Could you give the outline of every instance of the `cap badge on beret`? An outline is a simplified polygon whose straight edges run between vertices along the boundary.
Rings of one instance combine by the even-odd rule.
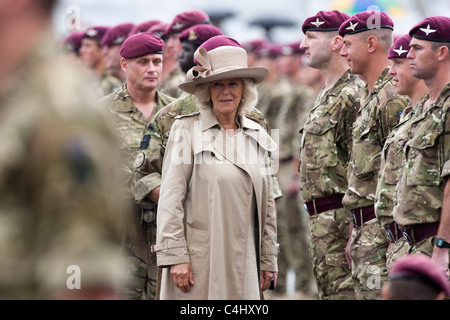
[[[350,30],[355,31],[356,26],[360,23],[358,22],[357,22],[353,24],[351,20],[349,23],[350,23],[350,26],[347,27],[346,30]]]
[[[98,33],[98,31],[94,29],[89,29],[91,30],[87,30],[86,33],[89,37],[95,37]]]
[[[316,28],[317,28],[321,27],[319,26],[325,23],[325,21],[319,21],[319,18],[317,18],[315,22],[312,22],[310,23],[316,26]]]
[[[121,44],[125,41],[126,37],[124,36],[120,36],[116,38],[113,43],[116,44]]]
[[[403,50],[403,46],[399,46],[401,47],[398,49],[394,49],[392,50],[398,54],[398,56],[400,56],[404,53],[408,52],[410,50]]]
[[[182,29],[185,25],[181,23],[177,22],[172,26],[173,29],[178,30]]]
[[[196,30],[191,29],[190,31],[189,29],[189,34],[188,39],[189,41],[193,41],[198,39],[198,37],[195,31]]]
[[[420,28],[420,30],[424,32],[424,34],[425,32],[427,36],[431,33],[433,33],[437,31],[438,30],[431,29],[430,27],[430,23],[429,25],[428,23],[427,28]]]

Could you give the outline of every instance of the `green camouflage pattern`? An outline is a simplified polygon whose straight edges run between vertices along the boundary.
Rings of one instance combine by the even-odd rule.
[[[406,107],[407,101],[404,97],[398,95],[391,81],[392,77],[388,73],[389,68],[386,68],[379,77],[370,93],[365,89],[365,95],[361,97],[361,107],[354,124],[353,135],[353,142],[351,156],[348,168],[348,188],[343,201],[344,206],[350,210],[373,205],[375,201],[375,194],[381,160],[381,153],[384,142],[394,126],[398,124],[402,111]]]
[[[142,149],[136,162],[134,168],[136,174],[135,193],[135,200],[141,204],[152,203],[146,196],[152,191],[161,185],[161,176],[163,159],[169,136],[170,130],[177,116],[190,114],[198,111],[197,103],[195,95],[188,95],[184,97],[176,100],[159,111],[145,130],[144,136],[148,137],[148,146]],[[262,114],[256,109],[245,116],[259,124],[267,131],[268,127]],[[274,189],[274,196],[281,197],[277,180]]]
[[[409,137],[410,132],[409,132],[407,123],[414,111],[411,111],[412,107],[406,107],[398,124],[388,136],[382,150],[380,167],[376,191],[375,212],[377,218],[383,228],[387,227],[394,222],[393,215],[393,210],[395,194],[395,188],[398,182],[403,160],[402,157],[402,151]]]
[[[339,209],[323,212],[310,218],[309,229],[309,236],[308,241],[310,254],[313,265],[313,270],[320,299],[325,300],[355,300],[354,285],[345,254],[345,245],[349,238],[349,227],[350,219],[348,211],[344,208]]]
[[[401,226],[406,227],[417,224],[431,223],[440,221],[444,190],[446,178],[450,173],[450,133],[448,129],[450,125],[449,109],[450,105],[450,83],[440,93],[440,97],[423,112],[422,108],[428,98],[427,94],[420,102],[408,124],[410,132],[410,138],[403,149],[403,166],[397,186],[393,212],[394,220]]]
[[[110,94],[119,89],[122,85],[122,81],[119,79],[113,76],[106,70],[102,73],[102,74],[97,84],[96,89],[100,98]]]
[[[375,196],[381,160],[381,151],[386,138],[399,121],[401,115],[407,104],[407,100],[397,94],[388,74],[388,67],[380,75],[371,92],[365,91],[365,95],[360,98],[361,107],[354,124],[352,150],[348,168],[348,188],[343,200],[344,207],[351,210],[375,205]],[[390,242],[378,219],[373,219],[358,228],[354,228],[351,235],[350,252],[352,263],[352,274],[355,284],[355,292],[357,299],[377,299],[381,298],[380,289],[380,282],[384,281],[386,276],[386,251]]]
[[[149,240],[154,224],[143,221],[142,211],[144,208],[134,202],[134,162],[141,146],[141,142],[145,131],[149,122],[139,110],[135,107],[127,90],[126,81],[117,91],[101,99],[102,106],[109,112],[119,143],[119,150],[123,159],[122,167],[124,179],[122,186],[124,187],[123,195],[130,201],[132,207],[130,217],[129,223],[126,227],[126,234],[124,242],[124,246],[129,258],[128,270],[130,286],[126,290],[127,298],[132,300],[141,299],[147,300],[156,298],[156,290],[157,268],[155,255],[150,253],[150,244]],[[150,119],[160,110],[175,99],[159,92],[158,91],[156,97],[157,103],[151,114]]]
[[[325,197],[336,194],[344,194],[347,187],[346,169],[350,151],[352,138],[351,134],[352,124],[359,109],[359,96],[364,84],[361,79],[346,71],[328,92],[321,91],[301,131],[299,167],[301,192],[304,200],[308,201]],[[355,299],[351,274],[345,255],[345,249],[349,236],[350,214],[346,209],[342,208],[337,210],[332,210],[312,216],[309,220],[309,238],[311,258],[313,262],[314,274],[321,299]]]
[[[386,255],[387,259],[386,264],[388,272],[392,266],[397,260],[405,255],[413,253],[421,253],[431,257],[432,255],[436,238],[437,237],[433,236],[425,239],[418,243],[412,246],[407,242],[405,238],[401,238],[394,243],[390,245],[387,251]]]
[[[128,208],[118,187],[121,181],[120,172],[116,168],[121,164],[118,154],[110,151],[117,148],[115,136],[105,112],[99,108],[97,96],[93,90],[94,82],[69,61],[61,56],[57,45],[49,34],[34,42],[39,45],[20,62],[20,67],[11,77],[3,78],[0,92],[0,300],[36,299],[40,300],[57,299],[85,289],[112,288],[118,291],[125,280],[125,262],[120,244],[123,234],[124,213]],[[67,287],[72,272],[68,267],[72,265],[79,266],[81,290]]]
[[[352,143],[352,125],[359,108],[359,96],[364,84],[359,78],[346,72],[329,91],[320,95],[309,115],[307,122],[301,131],[299,169],[302,194],[304,201],[321,198],[335,194],[344,194],[347,188],[347,166]]]
[[[175,99],[157,91],[157,103],[148,121],[144,116],[134,105],[127,89],[126,81],[118,90],[102,98],[101,103],[111,114],[111,118],[113,122],[120,145],[120,152],[125,160],[122,169],[125,174],[126,180],[123,185],[127,187],[127,196],[132,199],[134,198],[134,162],[138,153],[144,133],[150,121],[157,112]]]
[[[372,219],[359,228],[353,228],[351,238],[350,249],[350,253],[352,261],[352,276],[354,284],[355,295],[357,300],[381,300],[381,287],[387,280],[386,254],[389,242],[385,232],[381,227],[377,219]]]
[[[182,71],[180,67],[178,67],[165,77],[158,87],[158,91],[167,95],[174,98],[179,98],[187,95],[187,93],[180,89],[178,86],[182,83],[186,82],[186,74]]]

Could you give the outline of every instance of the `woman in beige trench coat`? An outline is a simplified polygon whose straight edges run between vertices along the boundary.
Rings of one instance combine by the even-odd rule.
[[[161,192],[158,208],[157,225],[157,242],[153,249],[157,252],[157,264],[163,268],[161,284],[161,299],[263,299],[262,292],[268,288],[272,279],[277,282],[276,218],[271,181],[271,169],[268,153],[276,150],[276,144],[262,127],[243,116],[257,104],[256,86],[267,74],[267,69],[258,67],[248,68],[246,51],[233,39],[219,35],[210,39],[197,49],[195,57],[199,64],[187,73],[189,81],[179,86],[185,91],[196,95],[199,106],[199,112],[179,117],[174,123],[170,134],[163,165]]]

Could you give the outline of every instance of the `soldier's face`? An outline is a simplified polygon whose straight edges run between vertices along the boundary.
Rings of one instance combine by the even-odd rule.
[[[422,80],[413,77],[409,63],[408,59],[404,58],[392,58],[392,64],[389,70],[389,74],[392,76],[393,84],[398,94],[403,95],[412,96],[414,92],[412,92],[416,86],[417,82]]]
[[[125,73],[128,86],[132,86],[138,90],[151,90],[156,89],[159,84],[163,66],[163,58],[162,54],[151,54],[133,59],[122,59],[122,69]]]
[[[437,54],[437,50],[433,50],[431,41],[429,41],[412,38],[410,45],[411,48],[407,56],[413,76],[420,79],[428,79],[433,77],[436,73],[439,66]]]
[[[193,61],[194,55],[196,48],[197,47],[193,44],[188,42],[183,42],[182,45],[182,49],[180,53],[178,58],[178,62],[182,71],[186,73],[188,71],[196,64]]]
[[[306,36],[303,40],[300,46],[301,49],[305,50],[306,64],[311,67],[319,69],[325,65],[331,58],[330,38],[326,34],[325,32],[321,32],[307,31]]]
[[[90,39],[83,39],[82,44],[80,48],[80,59],[84,65],[85,65],[89,68],[94,68],[101,63],[103,63],[103,52],[97,41]]]
[[[103,49],[104,58],[106,67],[110,70],[114,71],[121,68],[120,64],[121,60],[120,51],[120,45],[116,45],[112,46],[104,46]]]
[[[350,68],[351,73],[360,75],[364,72],[367,61],[367,49],[366,42],[361,40],[361,38],[356,34],[351,35],[345,34],[343,40],[344,44],[341,50],[341,56],[346,57],[347,63]]]

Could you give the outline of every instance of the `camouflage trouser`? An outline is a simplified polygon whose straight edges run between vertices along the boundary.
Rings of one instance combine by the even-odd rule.
[[[351,300],[355,299],[355,295],[353,287],[353,283],[345,254],[345,249],[349,236],[350,213],[344,208],[327,211],[310,217],[309,229],[310,231],[309,245],[311,258],[313,263],[313,270],[320,298],[327,300]]]
[[[372,219],[361,226],[357,228],[353,228],[350,246],[350,253],[352,261],[352,276],[354,281],[356,298],[359,300],[372,300],[381,299],[381,287],[387,280],[386,253],[389,243],[387,236],[377,219]]]
[[[150,244],[155,243],[156,233],[156,223],[151,223],[139,222],[135,220],[127,226],[127,232],[124,246],[128,257],[127,271],[128,277],[128,281],[124,289],[124,294],[127,299],[132,300],[155,300],[156,296],[157,276],[156,254],[150,252]]]
[[[311,280],[313,275],[311,262],[308,251],[307,238],[307,216],[300,195],[294,196],[283,190],[283,198],[277,200],[276,204],[277,212],[277,240],[280,245],[280,251],[278,255],[278,266],[279,270],[276,291],[280,293],[285,293],[287,288],[286,284],[288,270],[295,271],[295,290],[307,292],[310,288]],[[278,177],[280,186],[286,186],[291,178],[291,163],[288,165],[280,165],[280,168]]]
[[[422,253],[427,255],[431,257],[435,241],[435,236],[423,240],[416,245],[412,246],[403,237],[399,239],[395,242],[390,245],[387,251],[387,265],[388,271],[392,267],[393,263],[401,257],[410,253]]]

